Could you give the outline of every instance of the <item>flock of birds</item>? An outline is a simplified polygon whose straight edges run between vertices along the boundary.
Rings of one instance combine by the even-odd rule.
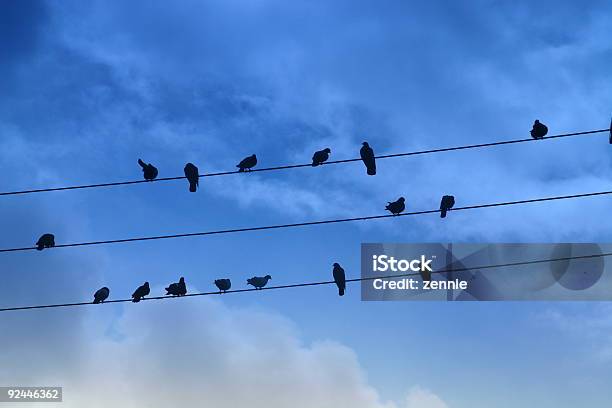
[[[360,151],[360,156],[365,166],[367,175],[376,175],[376,161],[373,149],[369,146],[368,142],[363,142]],[[198,168],[192,163],[187,163],[184,168],[184,172],[189,184],[189,192],[196,192],[199,185],[200,174]],[[332,273],[335,282],[338,288],[339,296],[343,296],[346,289],[346,282],[345,271],[338,263],[334,263]],[[166,288],[166,296],[184,296],[188,293],[184,278],[182,276],[178,282],[172,283]],[[138,163],[142,168],[144,179],[148,181],[154,180],[158,175],[158,170],[152,163],[146,163],[138,158]],[[45,232],[36,243],[36,249],[40,250],[55,247],[55,235]],[[445,218],[447,214],[455,205],[455,198],[451,195],[443,195],[440,204],[440,217]],[[543,139],[548,132],[548,127],[536,119],[529,134],[535,139]],[[385,209],[394,215],[400,215],[405,209],[405,197],[400,197],[395,201],[388,203]],[[326,148],[314,153],[312,157],[312,166],[316,167],[326,162],[330,157],[331,149]],[[255,154],[245,158],[236,166],[239,172],[247,172],[257,165],[257,158]],[[247,279],[247,285],[251,285],[256,289],[261,289],[267,285],[268,281],[272,279],[270,275],[257,276]],[[138,287],[131,296],[133,302],[138,302],[150,294],[149,282],[144,282],[144,284]],[[109,287],[103,287],[95,292],[93,304],[103,303],[110,295]],[[214,283],[219,290],[220,295],[231,289],[231,279],[216,279]]]
[[[165,296],[181,297],[187,295],[187,289],[184,277],[181,277],[178,282],[172,283],[165,288],[166,292]],[[343,296],[345,291],[346,283],[345,273],[343,268],[338,263],[334,263],[333,268],[333,276],[339,290],[339,295]],[[132,302],[136,303],[140,301],[150,294],[150,287],[149,282],[144,282],[144,284],[138,287],[131,296]],[[257,276],[247,279],[247,285],[251,285],[256,289],[260,290],[266,286],[268,282],[273,278],[269,275],[264,276]],[[103,303],[110,295],[110,289],[107,287],[102,287],[94,293],[94,299],[92,303],[96,304]],[[219,290],[220,294],[224,293],[231,289],[231,280],[227,278],[214,280],[214,283]]]

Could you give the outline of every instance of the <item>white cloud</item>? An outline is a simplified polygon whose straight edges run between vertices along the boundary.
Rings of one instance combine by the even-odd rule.
[[[177,301],[147,302],[122,308],[123,314],[119,318],[112,317],[113,306],[92,307],[83,325],[84,331],[79,357],[72,365],[43,378],[37,377],[38,370],[32,370],[28,383],[35,384],[55,384],[64,386],[64,407],[151,407],[188,406],[294,408],[306,407],[397,408],[398,404],[383,401],[377,391],[367,383],[366,376],[355,353],[349,348],[337,342],[326,340],[303,345],[294,324],[281,316],[263,310],[230,308],[216,300],[196,298]],[[420,388],[413,388],[408,395],[406,407],[447,407],[436,395]],[[19,364],[22,353],[15,351],[6,363],[10,366]],[[0,373],[0,383],[11,382],[11,373]],[[75,350],[57,348],[59,352],[70,354]],[[44,333],[39,333],[41,348],[45,337]],[[63,356],[53,356],[53,362],[61,361]],[[66,330],[65,337],[76,335]],[[44,358],[36,364],[45,365]],[[112,338],[104,334],[114,332]]]
[[[448,405],[439,397],[430,391],[426,389],[419,387],[414,387],[410,389],[410,390],[406,399],[406,408],[448,408]]]
[[[546,322],[567,335],[571,341],[577,344],[576,349],[584,351],[593,358],[601,363],[608,363],[612,362],[612,306],[602,303],[597,303],[585,310],[565,309],[557,308],[551,309],[537,316],[539,321]]]

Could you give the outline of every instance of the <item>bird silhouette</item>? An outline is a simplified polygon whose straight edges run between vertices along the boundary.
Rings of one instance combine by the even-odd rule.
[[[455,204],[455,200],[454,196],[450,195],[444,195],[441,200],[440,207],[441,214],[440,215],[441,218],[445,218],[447,214],[447,211],[451,209]]]
[[[384,208],[389,211],[394,215],[398,215],[405,210],[405,201],[404,197],[400,197],[397,201],[393,202],[388,202],[388,205]]]
[[[143,285],[139,286],[136,290],[132,295],[133,300],[131,300],[135,303],[138,302],[143,298],[148,295],[149,295],[150,291],[149,282],[145,282]]]
[[[218,279],[214,281],[215,284],[220,291],[224,293],[230,289],[231,287],[231,283],[230,279]]]
[[[185,282],[183,277],[179,278],[179,282],[170,284],[167,288],[165,288],[167,292],[166,295],[178,296],[182,296],[186,295],[187,291]]]
[[[51,248],[55,246],[55,238],[53,234],[47,233],[41,236],[38,240],[36,244],[36,249],[40,251],[44,249],[45,248]]]
[[[334,280],[336,284],[338,287],[339,292],[339,296],[343,296],[345,292],[346,284],[345,270],[337,263],[333,263],[333,274]]]
[[[158,173],[158,169],[150,163],[148,164],[144,162],[140,159],[138,159],[138,163],[142,168],[144,179],[148,181],[154,180],[157,177]]]
[[[314,167],[319,165],[328,160],[331,152],[331,149],[327,148],[324,149],[319,151],[317,151],[313,154],[312,161],[312,166]]]
[[[94,297],[93,303],[95,304],[102,303],[109,297],[110,292],[109,288],[105,287],[101,288],[95,292]]]
[[[268,281],[272,278],[269,274],[264,277],[253,277],[249,279],[247,279],[247,284],[253,285],[256,289],[260,289],[267,285]]]
[[[240,168],[239,169],[239,172],[250,171],[257,163],[257,158],[255,154],[252,155],[247,157],[242,160],[236,167]]]
[[[362,160],[366,167],[368,175],[376,175],[376,164],[373,149],[369,146],[368,142],[363,142],[360,151],[360,155]]]
[[[547,134],[548,130],[547,126],[543,124],[537,120],[535,120],[532,130],[530,132],[531,136],[535,139],[543,139],[546,134]]]
[[[189,182],[189,192],[196,192],[199,185],[199,170],[195,165],[191,163],[187,163],[184,168],[184,173]]]

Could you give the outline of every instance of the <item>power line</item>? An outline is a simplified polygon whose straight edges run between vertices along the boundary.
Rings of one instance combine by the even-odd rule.
[[[124,185],[130,185],[144,183],[186,179],[185,175],[173,177],[158,178],[150,181],[144,180],[139,180],[112,182],[93,184],[71,186],[47,188],[23,190],[18,191],[0,192],[0,196],[20,195],[45,192],[74,190],[79,189],[110,187]],[[537,139],[529,138],[524,139],[519,139],[478,144],[450,147],[377,156],[376,159],[381,159],[402,157],[471,149],[529,142],[535,142]],[[301,168],[312,167],[311,163],[305,164],[296,164],[254,169],[248,172],[260,172],[275,171]],[[605,132],[609,132],[610,128],[609,129],[595,130],[555,135],[549,136],[538,141],[593,134]],[[225,171],[200,175],[201,178],[239,174],[243,174],[238,171]],[[322,163],[322,165],[338,164],[361,161],[360,157],[359,158],[349,159],[329,161]]]
[[[73,243],[55,245],[53,248],[61,248],[87,246],[144,241],[201,236],[256,231],[308,226],[339,223],[409,216],[439,213],[439,209],[420,211],[408,212],[395,215],[390,214],[327,220],[275,225],[229,229],[222,230],[187,233],[154,236],[129,238]],[[604,191],[600,192],[596,192],[561,196],[557,196],[522,200],[466,206],[450,209],[451,212],[476,209],[497,207],[540,202],[599,196],[612,194],[612,191]],[[0,253],[36,250],[36,247],[22,247],[18,248],[8,248],[0,249]]]
[[[543,259],[498,264],[469,267],[446,269],[431,272],[432,274],[453,273],[473,270],[477,270],[501,268],[553,262],[557,262],[578,259],[587,259],[612,256],[612,252],[606,253]],[[304,287],[318,286],[335,284],[335,281],[328,281],[308,282],[284,285],[264,287],[260,289],[253,288],[229,290],[222,293],[218,291],[210,292],[189,293],[183,296],[178,297],[169,295],[165,296],[147,297],[141,299],[142,301],[172,299],[176,298],[217,295],[232,293],[236,293]],[[0,308],[0,312],[40,309],[83,306],[94,304],[91,302],[78,302],[76,303],[52,304],[4,308]],[[377,279],[390,279],[414,276],[421,276],[419,272],[361,278],[346,279],[347,283],[367,281],[371,281]],[[132,302],[132,299],[105,300],[102,304],[111,303],[119,303]]]

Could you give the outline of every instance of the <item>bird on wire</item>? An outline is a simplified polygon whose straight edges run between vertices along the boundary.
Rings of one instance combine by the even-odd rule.
[[[333,277],[336,284],[338,286],[339,296],[343,296],[345,292],[346,286],[346,281],[345,272],[343,268],[337,263],[333,263]]]
[[[142,168],[144,179],[148,181],[152,181],[153,180],[157,177],[158,173],[158,169],[150,163],[147,164],[140,159],[138,159],[138,163]]]
[[[51,248],[55,246],[55,239],[54,235],[49,233],[44,233],[38,240],[36,244],[36,249],[40,251],[46,248]]]
[[[530,132],[531,136],[535,139],[543,139],[546,134],[548,133],[548,129],[546,125],[542,124],[539,120],[535,120],[531,131]]]
[[[149,295],[150,291],[149,282],[145,282],[144,284],[138,287],[132,295],[132,301],[135,303],[139,302],[141,299],[148,295]]]
[[[400,197],[399,199],[393,202],[388,202],[388,205],[384,208],[389,211],[394,215],[398,215],[405,210],[405,201],[404,197]]]
[[[369,146],[368,142],[363,142],[360,151],[360,155],[362,160],[366,167],[367,173],[369,175],[376,175],[376,164],[375,157],[373,149]]]
[[[313,154],[312,161],[312,166],[314,167],[320,165],[329,159],[330,154],[332,149],[328,148],[324,149],[319,151],[317,151]]]
[[[108,287],[103,287],[101,288],[95,292],[94,297],[93,303],[96,304],[102,303],[109,297],[110,291]]]
[[[242,160],[236,167],[240,169],[237,171],[241,172],[250,171],[257,163],[257,158],[255,154],[252,155],[247,157]]]
[[[230,279],[218,279],[214,281],[215,284],[220,291],[221,293],[225,293],[227,291],[231,288],[231,283]]]
[[[187,163],[184,168],[184,173],[189,183],[189,192],[196,192],[199,185],[199,177],[200,179],[198,167],[191,163]]]
[[[247,284],[253,286],[257,289],[261,289],[266,286],[271,277],[270,275],[267,275],[263,277],[254,277],[247,279]]]
[[[182,296],[186,295],[187,291],[185,282],[184,277],[181,277],[178,282],[170,284],[165,290],[167,291],[166,295],[178,296]]]
[[[451,209],[455,204],[455,200],[454,196],[450,195],[444,195],[441,200],[440,207],[440,216],[441,218],[445,218],[447,214],[447,211]]]

